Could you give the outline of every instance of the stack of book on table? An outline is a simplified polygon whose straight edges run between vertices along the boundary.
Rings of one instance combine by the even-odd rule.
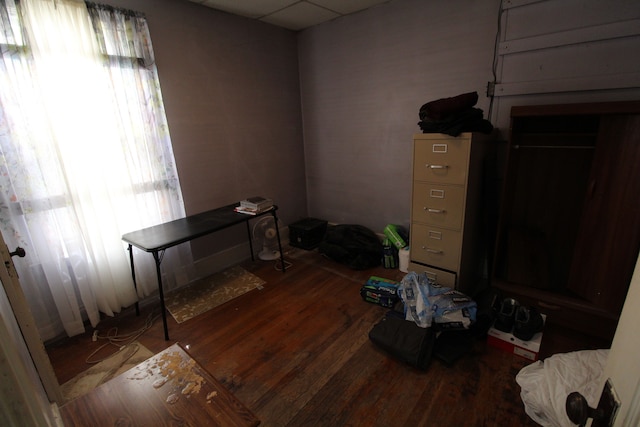
[[[240,205],[235,208],[235,211],[241,213],[251,215],[255,215],[271,209],[274,205],[272,199],[256,196],[245,199],[240,202]]]

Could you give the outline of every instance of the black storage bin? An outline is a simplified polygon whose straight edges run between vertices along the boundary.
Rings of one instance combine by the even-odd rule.
[[[296,247],[308,250],[314,249],[320,244],[323,239],[327,229],[327,221],[314,218],[305,218],[289,225],[289,231],[290,245]]]

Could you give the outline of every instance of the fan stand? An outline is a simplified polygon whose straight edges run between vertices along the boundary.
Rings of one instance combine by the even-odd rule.
[[[263,249],[258,253],[258,257],[260,260],[267,261],[275,260],[279,259],[280,255],[279,256],[279,251],[270,249],[265,247],[263,247]]]
[[[262,250],[258,253],[258,257],[260,260],[267,261],[277,260],[280,256],[280,251],[274,247],[277,245],[277,235],[275,229],[269,227],[265,232],[263,245]]]

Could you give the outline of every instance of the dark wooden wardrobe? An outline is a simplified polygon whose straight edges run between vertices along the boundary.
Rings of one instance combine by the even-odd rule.
[[[522,304],[535,306],[547,316],[547,323],[610,341],[613,337],[640,249],[640,101],[625,102],[512,107],[506,172],[492,272],[492,283],[506,295],[515,297]]]

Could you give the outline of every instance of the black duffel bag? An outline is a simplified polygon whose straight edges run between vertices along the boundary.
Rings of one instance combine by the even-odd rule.
[[[320,253],[337,262],[344,264],[353,269],[358,270],[363,270],[379,266],[381,262],[383,245],[379,237],[371,230],[364,226],[356,224],[342,224],[328,227],[323,240],[318,247]]]
[[[412,321],[405,320],[402,314],[390,310],[369,332],[369,337],[371,341],[397,359],[412,366],[422,370],[426,370],[430,361],[436,337],[432,327],[422,328]]]

